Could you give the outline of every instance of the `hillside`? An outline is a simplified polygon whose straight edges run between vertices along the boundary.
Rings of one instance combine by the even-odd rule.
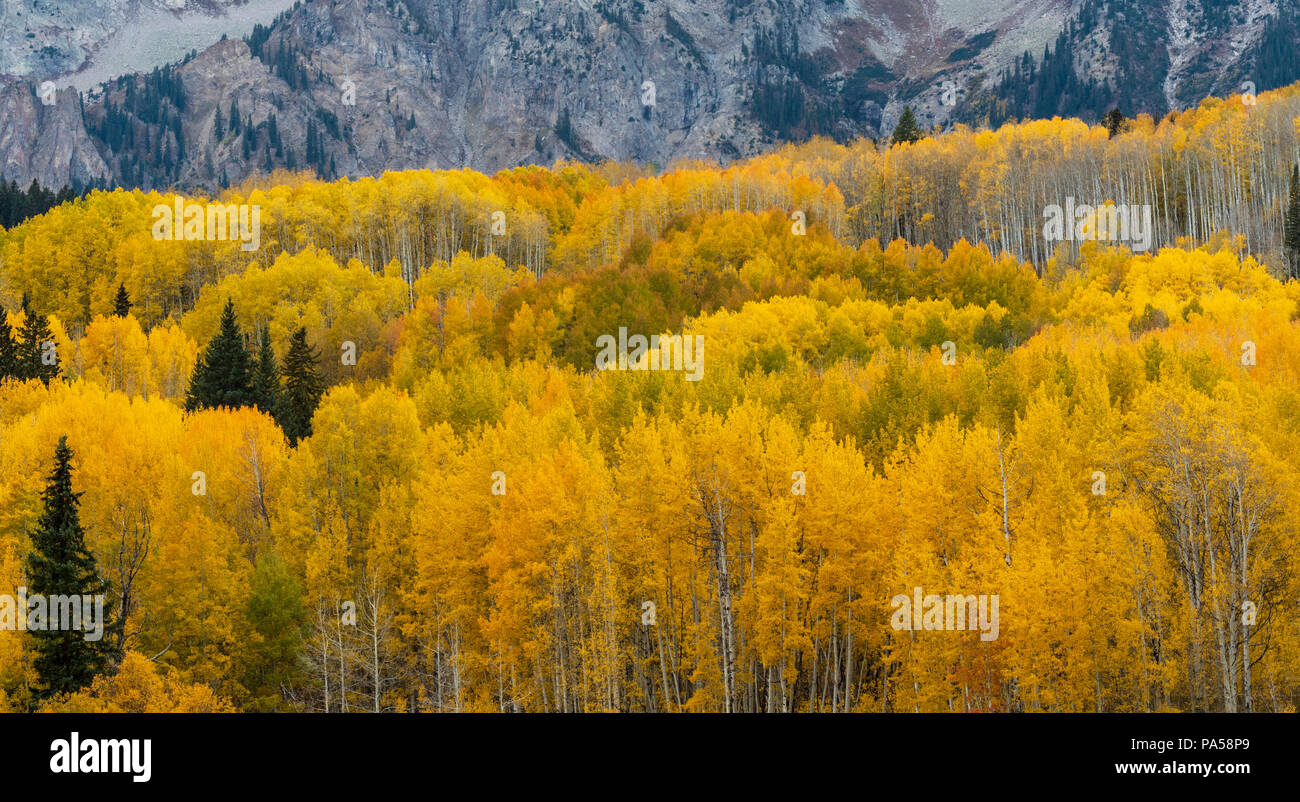
[[[690,712],[1295,712],[1300,692],[1300,633],[1290,615],[1300,597],[1293,556],[1300,547],[1300,85],[1243,99],[1210,99],[1185,113],[1098,126],[1058,119],[947,133],[892,147],[816,139],[722,167],[696,163],[660,173],[631,163],[530,165],[497,172],[412,170],[330,182],[282,171],[209,197],[138,191],[89,192],[0,234],[0,593],[28,582],[29,558],[58,498],[77,510],[89,560],[108,584],[118,669],[55,695],[34,636],[0,627],[0,710]],[[1109,201],[1150,214],[1144,237],[1098,239]],[[1052,207],[1088,203],[1070,239],[1050,240]],[[215,235],[202,208],[216,199],[250,221]]]

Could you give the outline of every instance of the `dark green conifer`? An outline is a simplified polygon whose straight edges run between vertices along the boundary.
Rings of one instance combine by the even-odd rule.
[[[906,106],[894,130],[891,142],[895,145],[905,142],[916,142],[924,136],[917,123],[915,115],[910,106]]]
[[[253,372],[252,386],[253,402],[262,412],[274,415],[279,403],[280,391],[280,377],[276,358],[271,345],[269,327],[264,326],[262,331],[260,349]]]
[[[296,445],[297,441],[311,434],[311,420],[323,394],[325,385],[320,375],[318,355],[306,339],[306,328],[301,328],[293,335],[282,372],[284,383],[277,420],[292,445]]]
[[[32,549],[27,558],[27,590],[29,599],[42,598],[47,605],[43,629],[35,629],[29,616],[28,624],[34,645],[33,667],[40,678],[35,693],[38,700],[85,688],[97,676],[107,672],[116,656],[116,624],[109,624],[110,613],[109,586],[99,575],[95,561],[86,546],[78,512],[79,494],[72,491],[71,450],[61,436],[55,451],[55,464],[42,495],[43,510],[31,537]],[[80,608],[80,616],[74,616],[72,621],[63,620],[63,615],[70,615],[67,605],[60,604],[59,621],[55,617],[50,602],[53,597],[72,598]],[[100,627],[95,627],[92,622],[95,615],[99,616]],[[89,606],[92,621],[84,616]],[[80,623],[81,629],[70,628],[72,623]]]
[[[232,408],[255,404],[252,388],[253,370],[235,315],[233,301],[228,299],[221,320],[220,328],[205,350],[195,367],[187,394],[185,409],[189,411],[205,408],[228,407]]]
[[[120,283],[115,299],[114,306],[114,314],[118,317],[125,317],[130,314],[131,304],[128,294],[124,286],[124,284]]]

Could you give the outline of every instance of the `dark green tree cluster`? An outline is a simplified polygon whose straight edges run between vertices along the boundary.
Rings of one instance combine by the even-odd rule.
[[[793,141],[803,141],[814,135],[833,134],[839,111],[837,107],[848,101],[837,98],[824,84],[824,66],[815,58],[802,52],[797,30],[791,28],[789,37],[785,28],[779,26],[774,29],[756,32],[751,47],[746,44],[746,52],[751,56],[754,67],[753,90],[748,102],[750,112],[776,137]]]
[[[22,190],[15,181],[6,182],[0,176],[0,228],[13,228],[29,218],[38,216],[63,203],[74,200],[79,196],[78,192],[66,185],[56,192],[41,185],[34,179],[27,190]]]
[[[45,628],[30,630],[34,645],[33,665],[40,679],[33,695],[39,700],[76,691],[89,685],[96,676],[106,673],[120,656],[116,647],[119,621],[111,621],[110,584],[100,577],[95,560],[86,545],[78,511],[80,493],[72,492],[71,450],[62,436],[55,449],[55,464],[42,494],[43,510],[31,535],[32,549],[26,560],[28,597],[44,596],[50,609]],[[82,598],[101,596],[102,602],[99,637],[92,640],[94,626],[82,617],[80,630],[71,628],[67,620],[53,621],[52,597],[73,597],[79,605]]]
[[[571,122],[569,111],[567,106],[561,109],[554,127],[554,131],[558,138],[575,151],[580,151],[581,149],[575,138]]]
[[[1082,44],[1100,28],[1109,28],[1114,51],[1126,53],[1119,61],[1121,69],[1143,70],[1150,57],[1144,44],[1153,33],[1142,20],[1135,19],[1127,26],[1108,17],[1098,0],[1085,0],[1053,44],[1045,46],[1040,60],[1026,51],[985,90],[974,92],[956,111],[955,118],[963,122],[989,125],[995,128],[1008,121],[1028,119],[1048,119],[1054,116],[1075,117],[1094,123],[1119,100],[1116,90],[1106,81],[1079,74],[1074,65],[1075,54]],[[1163,100],[1154,92],[1130,88],[1125,97],[1126,102],[1140,110],[1158,115],[1164,112]],[[1140,74],[1154,74],[1154,68]],[[1137,8],[1129,12],[1139,17]]]
[[[254,406],[272,416],[292,444],[311,434],[311,420],[324,392],[325,384],[320,374],[318,354],[306,340],[306,328],[299,328],[293,335],[283,368],[279,368],[270,341],[269,329],[264,326],[257,354],[250,354],[237,321],[233,302],[229,298],[223,312],[219,329],[196,364],[187,393],[185,409],[191,411],[207,408]]]
[[[46,385],[60,374],[59,361],[48,318],[31,310],[29,300],[25,295],[22,302],[23,322],[16,333],[9,324],[4,311],[0,308],[0,380],[13,379],[20,381],[39,379]]]
[[[1278,15],[1268,20],[1250,58],[1255,67],[1249,73],[1257,82],[1259,91],[1275,89],[1300,80],[1300,49],[1295,45],[1300,39],[1300,3],[1295,0],[1283,0],[1278,6]]]
[[[325,132],[330,130],[337,131],[337,118],[332,115],[321,119],[333,121],[333,129],[330,128],[330,122],[324,123],[324,127],[320,126],[313,120],[308,121],[305,159],[306,165],[312,168],[319,177],[332,177],[332,158],[329,153]],[[334,132],[334,137],[338,139],[338,134]]]
[[[127,185],[151,188],[171,185],[177,180],[187,159],[187,143],[182,124],[186,101],[184,87],[178,70],[170,65],[154,69],[152,73],[129,74],[107,84],[105,100],[101,109],[91,111],[87,120],[88,131],[100,141],[115,161],[120,182]]]

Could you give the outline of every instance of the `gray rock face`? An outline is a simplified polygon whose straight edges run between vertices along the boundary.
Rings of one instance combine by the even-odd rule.
[[[64,92],[61,99],[56,92],[54,104],[48,106],[40,100],[28,83],[11,82],[0,86],[0,176],[21,181],[24,186],[34,179],[47,186],[57,187],[71,183],[87,183],[109,175],[109,170],[82,122],[79,100],[75,93]]]
[[[53,108],[40,105],[29,82],[10,79],[0,90],[0,171],[8,178],[51,185],[95,179],[132,186],[208,188],[275,167],[310,168],[323,177],[375,174],[388,169],[468,167],[484,171],[563,158],[633,160],[664,165],[693,158],[724,162],[817,133],[841,138],[888,135],[907,103],[925,126],[944,122],[952,112],[951,90],[992,81],[1023,52],[1038,53],[1061,32],[1072,12],[1068,0],[321,0],[297,5],[247,38],[217,42],[162,76],[124,76],[88,93],[82,103],[68,90]],[[1148,34],[1169,43],[1172,87],[1156,92],[1177,98],[1198,52],[1214,52],[1226,65],[1244,52],[1273,0],[1241,0],[1242,25],[1219,27],[1228,41],[1216,46],[1192,18]],[[1181,0],[1149,0],[1147,11],[1161,19],[1177,10]],[[130,17],[131,0],[95,0],[116,15]],[[1114,56],[1091,52],[1083,69]],[[232,131],[229,115],[233,104],[240,119]]]

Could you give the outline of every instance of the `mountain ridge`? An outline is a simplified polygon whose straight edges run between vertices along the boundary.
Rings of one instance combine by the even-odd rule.
[[[990,125],[1031,116],[1079,116],[1094,122],[1109,108],[1162,115],[1175,103],[1189,106],[1212,92],[1238,91],[1254,75],[1259,91],[1300,78],[1300,66],[1284,45],[1297,34],[1286,12],[1297,0],[1226,0],[1191,10],[1184,0],[983,0],[969,4],[942,0],[606,0],[554,3],[526,0],[333,0],[297,4],[243,39],[224,39],[176,64],[116,78],[85,93],[62,88],[50,108],[31,79],[0,78],[0,174],[19,183],[217,188],[275,168],[311,169],[323,178],[376,174],[389,169],[466,167],[486,171],[561,159],[624,160],[662,165],[685,160],[726,162],[818,134],[841,140],[887,137],[904,106],[913,106],[923,125]]]

